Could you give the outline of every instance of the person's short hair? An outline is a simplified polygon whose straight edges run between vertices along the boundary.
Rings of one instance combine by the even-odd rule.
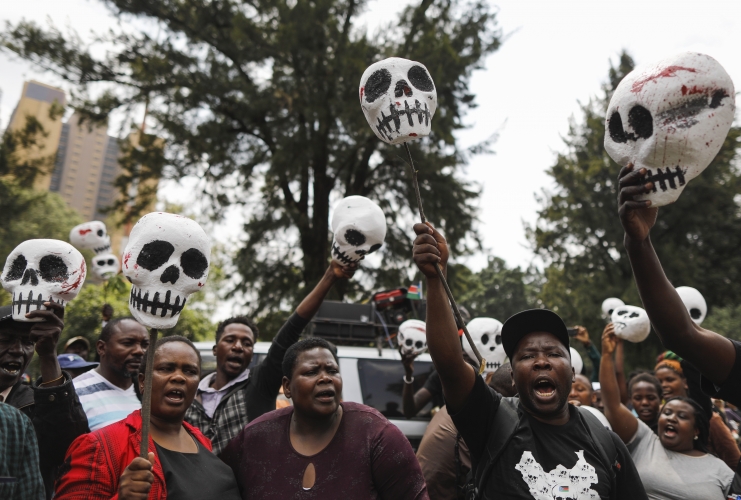
[[[282,368],[284,376],[290,379],[296,364],[298,356],[302,353],[317,348],[322,348],[328,350],[332,355],[336,362],[339,364],[337,356],[329,342],[321,338],[315,337],[305,339],[301,340],[289,347],[286,352],[282,364]]]
[[[495,389],[499,393],[506,397],[513,397],[517,392],[516,388],[513,385],[511,375],[512,368],[510,362],[502,364],[497,370],[493,372],[491,380],[489,382],[489,386]]]
[[[663,390],[660,381],[652,374],[648,372],[643,372],[637,374],[630,379],[628,385],[628,394],[631,398],[634,385],[639,382],[646,382],[652,385],[655,389],[659,398],[662,398]]]
[[[193,343],[193,342],[185,337],[178,335],[170,335],[158,339],[154,347],[156,353],[160,347],[168,343],[173,342],[180,342],[184,343],[188,345],[193,349],[198,358],[199,371],[202,361],[200,353],[198,349]],[[146,367],[147,355],[145,354],[142,359],[139,369],[138,368],[139,373],[143,373],[146,371]]]
[[[125,316],[123,317],[115,318],[108,321],[104,327],[103,327],[98,340],[101,340],[107,343],[115,332],[117,327],[120,322],[127,320],[137,321],[134,317],[130,316]]]
[[[248,327],[252,331],[255,341],[257,340],[259,333],[258,328],[254,321],[249,318],[245,316],[235,316],[227,319],[219,323],[215,335],[215,343],[218,343],[226,327],[231,324],[242,324]]]
[[[665,402],[661,409],[662,412],[664,407],[671,401],[680,401],[688,404],[693,407],[695,423],[695,426],[698,431],[698,439],[693,441],[694,448],[705,453],[708,453],[707,446],[709,438],[710,422],[708,415],[696,401],[688,397],[682,396],[677,396],[671,398]]]
[[[583,382],[586,382],[586,385],[590,393],[590,394],[594,392],[594,390],[591,382],[589,378],[585,375],[581,373],[576,373],[575,376],[574,380],[575,380],[579,377],[583,377]]]

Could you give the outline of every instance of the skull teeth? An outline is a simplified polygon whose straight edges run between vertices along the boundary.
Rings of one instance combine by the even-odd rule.
[[[391,133],[399,133],[401,124],[401,118],[406,116],[409,126],[414,126],[413,117],[415,114],[418,118],[419,125],[429,126],[431,115],[426,102],[423,109],[420,101],[415,99],[415,106],[411,108],[406,100],[404,101],[405,109],[397,109],[393,103],[389,105],[389,115],[387,116],[381,111],[381,118],[378,118],[376,130],[384,137],[388,140],[392,140]],[[391,128],[391,121],[394,124],[395,130]]]
[[[332,254],[336,259],[344,264],[349,265],[356,263],[359,260],[353,259],[347,254],[339,249],[339,246],[333,241],[332,248]]]
[[[181,304],[181,298],[176,295],[174,303],[170,304],[171,296],[171,290],[167,291],[164,298],[164,302],[160,300],[160,292],[155,292],[153,298],[149,298],[149,292],[145,292],[142,297],[142,290],[132,286],[129,304],[142,312],[156,316],[159,312],[160,317],[165,317],[169,311],[171,317],[179,315],[185,305],[187,299],[183,299]]]
[[[12,304],[12,310],[14,310],[16,314],[27,313],[37,310],[45,310],[44,302],[54,302],[63,305],[66,303],[62,300],[54,300],[50,295],[48,299],[44,299],[42,293],[38,293],[37,298],[34,298],[34,294],[33,290],[29,290],[25,296],[23,292],[19,292],[17,296],[15,292],[13,293]],[[25,311],[23,311],[24,305],[25,307]]]

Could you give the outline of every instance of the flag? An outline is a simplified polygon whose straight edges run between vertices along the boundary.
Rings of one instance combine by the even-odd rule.
[[[420,282],[419,286],[414,284],[410,285],[407,292],[407,298],[414,300],[422,300],[422,295],[421,284]]]

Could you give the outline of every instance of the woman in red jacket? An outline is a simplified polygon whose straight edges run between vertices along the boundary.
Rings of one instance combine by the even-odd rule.
[[[222,500],[238,500],[240,494],[231,469],[211,453],[211,443],[197,429],[182,421],[195,396],[200,374],[200,355],[192,342],[181,336],[169,336],[159,340],[155,347],[152,387],[151,421],[148,460],[138,457],[140,447],[142,420],[140,410],[133,412],[125,419],[78,438],[71,445],[57,481],[55,498],[60,500],[83,499],[100,499],[137,500],[141,499],[172,500],[215,498]],[[140,368],[139,384],[143,393],[144,362]]]

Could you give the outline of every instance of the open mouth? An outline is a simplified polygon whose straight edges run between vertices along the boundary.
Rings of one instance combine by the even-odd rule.
[[[318,392],[315,397],[320,401],[323,402],[333,402],[335,398],[335,391],[330,389],[329,389]]]
[[[169,402],[175,404],[179,404],[184,402],[185,394],[182,390],[174,389],[169,391],[165,395],[165,399]]]
[[[229,365],[234,368],[241,368],[243,365],[243,358],[238,356],[231,356],[226,359],[226,364]]]
[[[11,361],[0,364],[0,371],[8,375],[12,376],[16,376],[20,374],[23,365],[19,362],[15,362]]]
[[[556,386],[550,380],[543,378],[535,381],[534,390],[535,394],[540,398],[545,399],[550,398],[554,396],[556,392]]]
[[[142,290],[132,286],[129,304],[142,312],[155,316],[159,314],[161,317],[165,317],[169,311],[171,317],[180,314],[186,303],[186,298],[182,299],[182,304],[180,296],[176,296],[174,302],[170,304],[171,298],[171,290],[167,291],[162,301],[161,299],[160,292],[155,292],[150,300],[150,293],[146,292],[142,297]]]
[[[678,431],[675,426],[671,424],[667,424],[664,429],[664,435],[668,438],[673,438],[677,436],[678,435]]]

